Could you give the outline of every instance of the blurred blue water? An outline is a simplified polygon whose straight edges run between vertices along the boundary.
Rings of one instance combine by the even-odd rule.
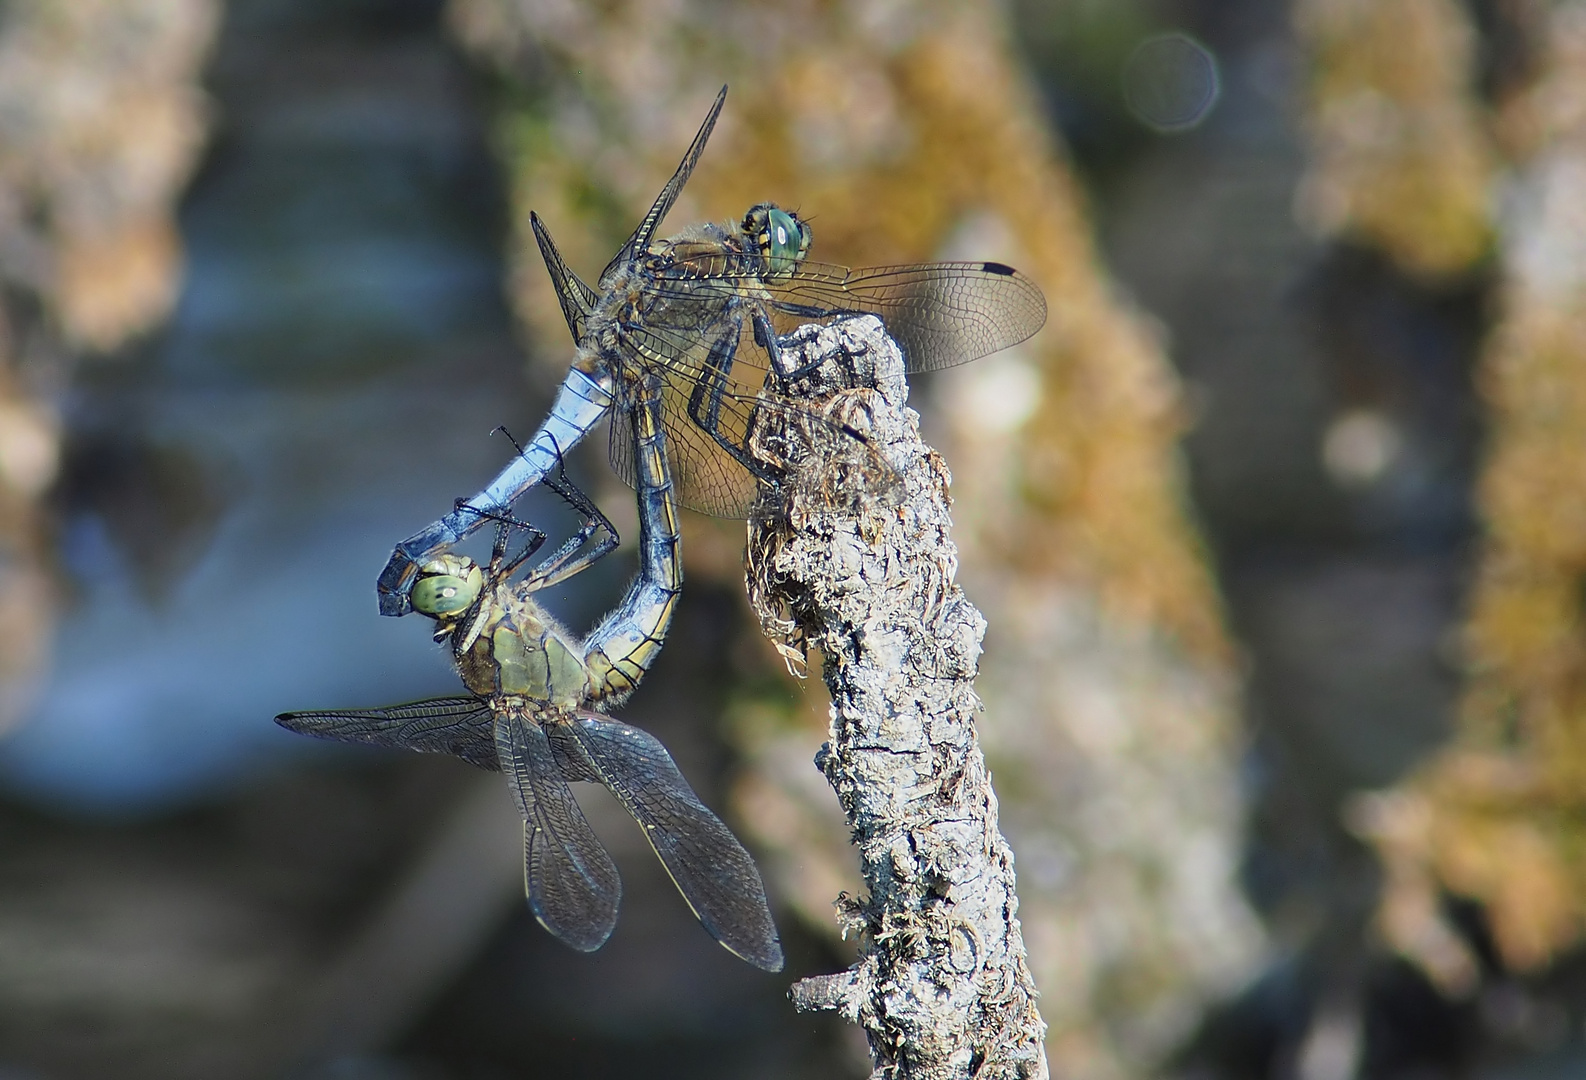
[[[372,112],[368,72],[339,98],[332,71],[244,51],[252,111],[232,115],[182,212],[190,272],[169,328],[115,374],[84,380],[66,412],[112,430],[118,443],[174,448],[197,465],[208,489],[191,495],[218,508],[212,534],[165,590],[144,588],[124,519],[67,501],[61,554],[75,594],[55,633],[54,667],[32,718],[0,745],[0,786],[18,796],[67,811],[120,814],[154,811],[224,791],[287,757],[326,749],[274,727],[273,714],[288,709],[381,704],[459,689],[423,619],[378,618],[373,583],[393,544],[477,489],[512,451],[491,429],[530,430],[543,403],[528,393],[501,293],[503,210],[465,85],[447,73],[445,55],[396,57]],[[556,505],[532,501],[522,511],[554,527],[572,524]],[[331,79],[310,95],[323,106],[306,119],[304,80]],[[584,589],[614,585],[615,567],[576,583]],[[178,517],[170,507],[150,506],[142,514]]]

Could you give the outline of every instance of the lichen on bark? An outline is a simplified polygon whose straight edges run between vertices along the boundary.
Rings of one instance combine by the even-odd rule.
[[[832,700],[829,737],[815,760],[838,796],[859,855],[868,896],[838,899],[839,919],[859,936],[860,959],[848,972],[804,980],[792,989],[798,1007],[837,1009],[866,1030],[877,1077],[922,1079],[1045,1077],[1044,1032],[1018,918],[1013,855],[999,829],[997,803],[974,724],[980,704],[973,687],[986,621],[956,585],[957,552],[950,538],[948,473],[941,457],[919,439],[917,414],[907,408],[901,353],[875,318],[804,328],[784,341],[784,359],[799,367],[821,359],[815,373],[795,386],[817,419],[804,423],[784,417],[763,429],[756,447],[814,444],[750,524],[747,571],[751,599],[769,636],[791,658],[815,646]],[[869,449],[887,463],[869,471],[870,490],[854,498],[855,454],[833,453],[844,428],[863,432]]]

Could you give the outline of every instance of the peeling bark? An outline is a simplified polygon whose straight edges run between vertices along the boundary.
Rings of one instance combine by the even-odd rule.
[[[907,408],[901,353],[876,320],[868,317],[800,330],[782,342],[788,371],[821,359],[814,374],[794,387],[815,414],[862,432],[896,474],[895,483],[876,483],[875,468],[840,449],[847,440],[819,423],[768,426],[757,435],[756,452],[769,459],[806,455],[750,528],[747,571],[750,594],[766,632],[795,666],[811,644],[820,650],[832,700],[830,737],[815,759],[837,794],[859,852],[868,897],[837,899],[840,921],[860,935],[860,961],[847,972],[802,980],[790,992],[798,1009],[835,1009],[866,1030],[878,1079],[1045,1078],[1044,1032],[1018,919],[1012,853],[998,826],[998,809],[972,718],[981,705],[972,687],[986,622],[954,583],[958,558],[949,534],[948,472],[941,458],[918,438],[917,414]],[[868,486],[850,483],[856,471],[868,472]]]

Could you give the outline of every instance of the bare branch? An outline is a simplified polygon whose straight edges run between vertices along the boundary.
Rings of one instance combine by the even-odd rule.
[[[832,699],[830,738],[815,759],[837,793],[859,850],[868,898],[838,900],[840,917],[859,931],[861,959],[849,972],[803,980],[790,993],[799,1009],[836,1009],[865,1028],[879,1079],[914,1080],[1045,1078],[1044,1032],[1018,920],[1012,852],[998,829],[997,806],[972,719],[980,704],[972,686],[986,622],[955,585],[956,550],[949,538],[948,473],[940,457],[918,439],[917,414],[907,408],[901,354],[875,318],[865,318],[801,329],[782,343],[786,370],[822,363],[798,388],[827,424],[782,417],[757,439],[757,452],[772,458],[803,442],[814,451],[749,529],[748,585],[766,632],[787,656],[801,658],[807,645],[818,647]],[[870,477],[869,496],[845,498],[860,471]],[[878,451],[897,476],[865,456]],[[865,433],[868,452],[843,429]]]

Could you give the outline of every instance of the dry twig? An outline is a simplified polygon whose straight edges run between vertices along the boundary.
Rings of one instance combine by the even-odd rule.
[[[749,529],[749,591],[767,633],[786,656],[801,658],[808,644],[819,648],[832,699],[830,738],[815,759],[837,793],[860,853],[868,898],[838,900],[840,919],[859,931],[861,958],[848,972],[802,980],[791,991],[799,1009],[836,1009],[866,1030],[878,1079],[1046,1078],[1043,1031],[1018,919],[1012,854],[998,827],[997,804],[972,721],[980,702],[972,689],[985,622],[955,584],[956,550],[949,538],[948,473],[940,457],[918,439],[917,414],[907,408],[901,354],[876,319],[866,318],[802,329],[783,342],[785,360],[800,366],[820,357],[822,366],[798,388],[809,407],[838,424],[862,430],[897,475],[884,494],[846,499],[854,472],[867,466],[852,453],[832,452],[845,441],[817,423],[762,432],[758,452],[783,457],[801,443],[812,451]]]

